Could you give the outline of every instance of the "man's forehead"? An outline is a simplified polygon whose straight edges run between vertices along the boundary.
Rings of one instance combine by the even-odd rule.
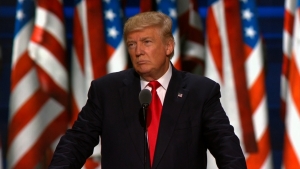
[[[153,38],[158,35],[159,37],[159,31],[156,30],[158,29],[151,27],[147,27],[147,28],[140,30],[135,30],[129,33],[128,32],[127,39],[136,38],[142,39],[149,38]]]

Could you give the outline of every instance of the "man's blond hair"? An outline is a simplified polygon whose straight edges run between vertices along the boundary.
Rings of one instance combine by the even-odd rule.
[[[175,43],[174,38],[172,32],[172,21],[170,17],[160,12],[154,11],[149,11],[151,12],[146,12],[140,13],[134,16],[129,18],[125,23],[124,28],[124,36],[125,42],[127,39],[127,35],[132,32],[142,30],[148,27],[157,27],[160,29],[162,38],[163,38],[164,42],[170,40],[174,43]],[[170,54],[171,58],[174,54],[174,51]]]

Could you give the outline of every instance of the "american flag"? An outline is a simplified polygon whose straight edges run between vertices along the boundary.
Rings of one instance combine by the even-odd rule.
[[[122,26],[123,24],[120,0],[87,1],[85,0],[75,0],[74,21],[72,67],[71,71],[72,73],[71,77],[72,81],[71,85],[72,95],[72,119],[70,123],[72,125],[76,119],[79,111],[86,101],[88,89],[92,80],[100,77],[109,73],[124,70],[127,65],[127,58],[125,44],[123,38]],[[94,168],[101,168],[100,156],[101,148],[99,143],[94,149],[92,157],[88,159],[84,166],[85,169]]]
[[[156,0],[157,4],[157,10],[167,15],[171,18],[173,23],[172,28],[172,32],[174,37],[175,43],[180,43],[180,37],[179,33],[178,20],[177,5],[175,0]],[[181,69],[180,54],[180,47],[179,45],[175,45],[174,51],[174,55],[171,60],[171,61],[177,69]]]
[[[12,62],[11,85],[8,144],[7,161],[8,168],[22,168],[25,166],[28,168],[33,168],[45,165],[46,166],[49,159],[52,155],[52,146],[55,147],[55,141],[66,131],[67,117],[67,110],[66,110],[68,94],[67,71],[65,59],[65,46],[62,3],[57,0],[50,1],[44,0],[38,0],[35,7],[34,1],[29,1],[19,0],[17,6]]]
[[[247,81],[247,86],[250,98],[250,100],[255,136],[258,147],[257,152],[244,152],[245,154],[248,169],[249,168],[261,169],[263,168],[268,169],[273,168],[271,155],[270,138],[270,133],[268,123],[267,99],[266,94],[265,83],[264,60],[263,56],[262,43],[260,36],[257,18],[256,8],[255,1],[240,0],[240,12],[242,21],[244,46],[244,51],[246,60],[245,64]]]
[[[284,24],[283,37],[283,60],[281,80],[281,99],[283,104],[283,108],[285,124],[284,144],[283,157],[283,163],[282,168],[288,169],[293,168],[300,168],[300,146],[299,144],[300,140],[299,133],[298,129],[300,128],[300,93],[299,89],[300,83],[300,55],[299,51],[300,47],[299,43],[300,31],[300,0],[286,0],[285,3]]]
[[[106,40],[106,44],[108,60],[107,65],[107,72],[109,73],[118,71],[123,70],[127,67],[127,59],[126,52],[127,54],[125,43],[123,37],[123,12],[121,7],[120,0],[104,0],[103,4],[104,10],[103,9],[104,15],[105,34]]]
[[[239,1],[227,0],[209,0],[208,3],[206,26],[206,51],[207,53],[205,61],[205,75],[219,83],[221,87],[221,91],[222,95],[221,100],[223,106],[229,117],[231,124],[234,126],[236,135],[239,137],[243,151],[247,153],[252,153],[257,152],[258,147],[256,142],[254,125],[252,121],[252,114],[247,83],[246,68],[246,58],[244,54],[244,47],[241,18],[240,14]],[[208,168],[216,168],[214,159],[209,156]]]
[[[101,24],[103,22],[101,9],[102,11],[102,5],[101,1],[96,1],[74,0],[75,5],[74,9],[73,30],[73,43],[71,65],[71,79],[72,117],[70,123],[70,127],[77,118],[78,113],[86,102],[88,89],[92,80],[96,77],[100,77],[106,74],[106,61],[107,63],[105,47],[104,30]],[[83,168],[87,169],[100,167],[100,153],[101,149],[100,144],[95,147],[93,157],[87,159],[85,164]]]
[[[101,1],[95,1],[75,0],[74,14],[73,25],[73,43],[71,65],[71,72],[72,114],[73,117],[70,123],[72,125],[77,118],[78,113],[84,105],[86,101],[88,89],[92,80],[96,78],[104,75],[107,73],[106,68],[106,63],[107,63],[104,33],[104,28],[102,25],[103,21],[102,10],[102,5]]]
[[[202,21],[198,12],[198,6],[196,0],[177,0],[178,18],[179,22],[180,38],[180,43],[181,49],[180,47],[181,55],[180,53],[182,68],[182,70],[195,73],[203,74],[204,68],[204,62],[205,54],[204,41]]]

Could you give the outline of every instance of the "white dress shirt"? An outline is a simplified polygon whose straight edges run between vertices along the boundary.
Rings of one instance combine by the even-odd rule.
[[[167,89],[172,75],[172,67],[170,63],[169,66],[169,67],[167,71],[163,76],[156,80],[162,85],[158,88],[157,89],[157,93],[161,101],[162,105],[163,105],[166,92]],[[140,78],[141,90],[144,89],[149,89],[151,92],[152,88],[146,84],[150,83],[149,82],[145,80],[141,77]]]

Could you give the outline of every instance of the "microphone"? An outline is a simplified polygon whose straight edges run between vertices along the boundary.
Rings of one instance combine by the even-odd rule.
[[[143,108],[147,108],[148,107],[150,103],[152,98],[152,94],[151,94],[150,90],[146,89],[144,89],[140,91],[139,96],[139,100]]]
[[[146,156],[147,152],[147,135],[146,118],[146,111],[150,103],[152,98],[152,94],[151,94],[150,90],[146,89],[142,89],[144,90],[141,90],[139,94],[139,98],[140,104],[141,104],[143,109],[144,123],[144,169],[148,168],[147,167],[147,154]]]

